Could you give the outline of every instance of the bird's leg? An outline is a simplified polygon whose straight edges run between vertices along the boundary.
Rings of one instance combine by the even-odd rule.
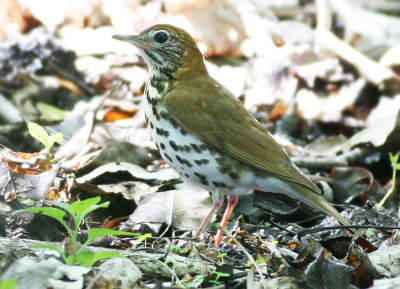
[[[224,195],[222,195],[217,197],[217,199],[213,201],[213,206],[211,210],[207,216],[203,221],[200,226],[196,232],[194,236],[194,238],[198,238],[211,219],[219,208],[223,205],[224,201]]]
[[[228,198],[228,205],[224,213],[222,220],[220,224],[221,227],[225,227],[233,210],[237,204],[238,200],[238,195],[229,195]],[[214,244],[215,244],[216,247],[219,247],[222,237],[223,231],[222,229],[219,229],[216,235]]]

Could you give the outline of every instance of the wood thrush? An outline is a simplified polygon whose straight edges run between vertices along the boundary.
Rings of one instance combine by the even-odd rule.
[[[144,111],[147,125],[151,129],[152,137],[164,160],[180,174],[183,179],[213,193],[213,207],[195,234],[197,238],[217,210],[223,205],[224,195],[228,195],[229,202],[220,225],[225,226],[238,200],[238,195],[251,194],[256,189],[267,192],[283,193],[300,200],[336,218],[340,223],[348,225],[347,221],[341,216],[331,204],[322,197],[320,191],[291,161],[287,154],[271,135],[244,107],[236,97],[208,74],[202,55],[192,37],[185,31],[170,25],[155,25],[134,36],[114,35],[115,39],[126,41],[137,47],[148,66],[150,75],[145,88]],[[215,239],[215,246],[219,246],[223,230],[219,230]]]

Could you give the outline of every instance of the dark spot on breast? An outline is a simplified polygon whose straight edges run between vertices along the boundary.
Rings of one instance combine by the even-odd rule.
[[[174,162],[173,161],[169,155],[165,153],[164,155],[170,162]]]
[[[190,152],[191,151],[191,147],[189,145],[185,145],[184,148],[184,149],[186,152]]]
[[[213,185],[216,187],[223,188],[229,188],[234,189],[230,186],[229,186],[222,182],[219,182],[213,181]]]
[[[229,176],[233,179],[238,179],[239,177],[239,175],[235,173],[231,172],[230,174],[229,172]]]
[[[175,120],[174,118],[170,118],[169,121],[173,126],[174,128],[178,128],[178,124]]]
[[[169,136],[169,132],[163,129],[157,127],[156,130],[156,132],[158,135],[167,137]]]
[[[161,118],[167,119],[167,121],[170,117],[169,113],[165,111],[161,111],[160,114]]]
[[[154,116],[155,116],[157,120],[160,120],[160,116],[155,106],[152,106],[152,112]]]
[[[174,141],[169,141],[170,146],[176,151],[179,151],[179,148]]]
[[[186,172],[185,175],[184,173],[185,177],[189,178],[189,176]]]
[[[208,146],[205,144],[201,144],[199,147],[201,148],[199,149],[206,150],[208,149]]]
[[[165,148],[166,148],[164,143],[160,143],[160,145],[161,149],[165,150]]]
[[[207,177],[206,176],[196,172],[194,172],[194,175],[198,177],[200,181],[200,183],[205,184],[203,185],[207,185],[209,184],[207,180]]]
[[[176,159],[177,159],[179,163],[183,164],[184,162],[182,158],[178,155],[176,155]]]
[[[190,145],[197,153],[201,153],[201,150],[197,144],[190,144]]]
[[[180,129],[180,132],[182,135],[186,135],[187,133],[184,129]]]
[[[149,82],[151,86],[157,90],[158,94],[162,94],[165,90],[165,85],[163,81],[159,78],[154,76],[152,76]]]
[[[206,159],[202,159],[200,160],[195,160],[195,163],[200,166],[204,164],[210,163],[208,162],[210,161]]]
[[[189,160],[183,158],[178,155],[176,155],[176,159],[177,159],[179,163],[183,164],[190,168],[191,166],[192,168],[192,165]]]
[[[227,167],[223,166],[219,166],[221,167],[218,167],[218,170],[221,172],[219,173],[226,174],[228,171]]]
[[[154,98],[149,98],[148,100],[151,105],[154,106],[158,105],[158,101],[157,98],[153,97]]]
[[[150,124],[151,129],[155,128],[154,127],[153,123],[151,121]]]

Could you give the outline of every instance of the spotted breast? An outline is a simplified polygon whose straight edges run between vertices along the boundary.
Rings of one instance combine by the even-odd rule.
[[[186,132],[175,120],[170,114],[164,104],[163,99],[164,95],[171,90],[171,86],[168,81],[152,77],[146,84],[145,93],[144,110],[147,125],[151,131],[152,137],[164,160],[181,175],[184,180],[188,182],[193,183],[208,191],[221,191],[221,194],[246,194],[251,192],[250,188],[254,182],[255,175],[252,171],[247,169],[247,166],[239,161],[221,153],[196,137]]]

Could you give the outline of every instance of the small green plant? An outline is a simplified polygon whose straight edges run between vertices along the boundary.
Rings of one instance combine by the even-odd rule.
[[[41,126],[38,124],[33,122],[29,122],[28,125],[28,131],[31,136],[36,139],[43,144],[46,148],[47,153],[49,156],[51,148],[53,147],[56,142],[60,144],[63,140],[63,137],[61,133],[58,133],[54,135],[49,135],[45,129]]]
[[[218,285],[222,283],[222,282],[217,280],[222,277],[226,277],[230,276],[230,274],[216,271],[212,273],[216,275],[216,276],[215,280],[211,280],[208,282],[215,284],[213,285]]]
[[[264,226],[268,228],[271,227],[271,223],[267,221],[264,223]]]
[[[146,233],[144,234],[139,234],[139,236],[137,240],[139,242],[143,242],[143,240],[145,245],[147,244],[147,240],[148,238],[152,238],[152,234],[150,233]]]
[[[366,232],[365,231],[365,235],[368,239],[369,238],[375,235],[375,229],[371,228],[368,228]]]
[[[7,279],[5,280],[0,280],[0,289],[15,289],[16,287],[16,280],[12,279]]]
[[[222,253],[217,256],[218,258],[222,258],[228,255],[227,254],[225,251],[224,253]]]
[[[220,258],[223,263],[224,261],[224,257],[228,255],[226,252],[220,254],[216,257],[219,258]]]
[[[164,264],[169,265],[167,264],[172,264],[172,268],[171,268],[174,273],[176,268],[177,262],[178,261],[174,260],[168,259],[170,260],[166,260],[165,259]],[[173,274],[172,274],[171,279],[172,283],[176,277],[177,279],[177,276]]]
[[[389,154],[390,159],[392,168],[392,183],[391,187],[384,197],[379,203],[377,206],[377,209],[382,209],[384,204],[394,191],[396,187],[396,175],[398,170],[400,170],[400,163],[398,162],[399,160],[400,152],[399,152],[395,155]]]
[[[140,235],[140,234],[115,230],[103,228],[93,228],[88,231],[88,237],[85,243],[81,245],[78,241],[79,228],[85,216],[90,213],[100,208],[107,208],[110,203],[106,202],[99,204],[101,197],[95,197],[80,201],[76,201],[70,204],[70,205],[58,202],[48,201],[47,202],[58,208],[50,207],[40,207],[30,208],[14,211],[12,215],[23,212],[27,212],[45,215],[55,219],[62,224],[67,231],[72,241],[71,255],[67,256],[66,252],[57,246],[48,244],[38,245],[31,246],[34,248],[43,248],[57,251],[67,264],[72,265],[80,265],[90,267],[99,260],[118,257],[123,257],[122,255],[114,252],[105,251],[94,253],[86,249],[88,244],[96,238],[113,235],[136,236]],[[67,213],[71,215],[74,223],[72,230],[63,219]]]
[[[182,251],[180,247],[178,246],[171,246],[169,249],[170,252],[173,253],[180,254]]]

